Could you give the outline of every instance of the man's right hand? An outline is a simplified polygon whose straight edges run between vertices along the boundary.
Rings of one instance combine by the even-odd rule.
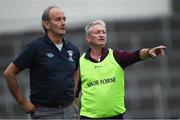
[[[32,113],[35,112],[35,108],[36,109],[34,105],[29,101],[24,101],[24,102],[20,104],[20,105],[24,111],[24,112],[28,113]]]

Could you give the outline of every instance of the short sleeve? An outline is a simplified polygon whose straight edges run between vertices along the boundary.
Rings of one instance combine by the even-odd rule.
[[[21,70],[26,69],[24,68],[29,68],[33,63],[34,60],[35,62],[35,57],[36,53],[35,46],[31,45],[33,44],[28,44],[23,50],[17,57],[13,62],[18,69]]]

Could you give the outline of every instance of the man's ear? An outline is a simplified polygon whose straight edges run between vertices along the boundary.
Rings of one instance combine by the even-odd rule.
[[[50,25],[48,21],[43,21],[44,28],[45,27],[48,31],[50,29]]]
[[[90,39],[89,36],[85,36],[86,41],[89,43],[90,43]]]

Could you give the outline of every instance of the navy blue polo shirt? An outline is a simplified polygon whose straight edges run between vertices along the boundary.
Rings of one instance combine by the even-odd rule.
[[[73,74],[77,69],[79,65],[79,61],[80,53],[77,47],[65,40],[63,40],[63,46],[60,52],[59,50],[47,36],[44,36],[28,44],[19,56],[13,62],[18,69],[20,70],[24,70],[25,68],[29,68],[30,72],[30,99],[32,103],[42,105],[49,106],[53,106],[66,104],[71,103],[74,99],[74,85]]]

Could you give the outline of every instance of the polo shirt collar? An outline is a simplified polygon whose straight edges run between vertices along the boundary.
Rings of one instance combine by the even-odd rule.
[[[52,45],[54,45],[54,42],[53,44],[52,39],[51,41],[47,35],[44,36],[45,39],[44,40],[48,43]],[[63,37],[62,39],[63,45],[67,44],[67,43],[64,39]]]
[[[108,55],[109,51],[107,47],[103,47],[102,50],[102,55],[100,59],[100,62],[104,60],[107,55]],[[91,60],[90,61],[98,63],[98,61],[94,59],[90,56],[91,48],[89,48],[86,53],[84,58]]]

